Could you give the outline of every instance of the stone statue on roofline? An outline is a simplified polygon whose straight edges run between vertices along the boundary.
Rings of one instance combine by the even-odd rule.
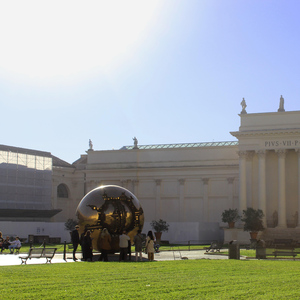
[[[242,114],[247,114],[246,109],[247,106],[246,103],[245,99],[243,98],[242,102],[240,103],[242,107],[241,115]]]
[[[284,105],[284,99],[281,94],[280,100],[278,112],[285,112]]]
[[[89,141],[89,147],[88,151],[93,151],[93,144],[90,138]]]
[[[138,141],[136,137],[133,138],[134,144],[133,150],[134,149],[138,149]]]

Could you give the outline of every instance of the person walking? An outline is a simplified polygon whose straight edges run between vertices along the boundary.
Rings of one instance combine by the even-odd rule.
[[[99,258],[99,261],[108,261],[108,251],[111,250],[111,236],[107,229],[108,228],[104,228],[101,233],[100,238],[100,248],[101,254]]]
[[[128,243],[130,241],[130,237],[128,236],[126,231],[123,231],[122,235],[119,236],[119,242],[120,252],[119,261],[127,261]]]
[[[79,227],[80,226],[76,225],[75,228],[76,229],[71,232],[71,240],[73,247],[73,260],[76,261],[77,259],[75,255],[79,244],[80,244]]]
[[[137,235],[135,235],[134,239],[135,251],[136,263],[138,260],[138,255],[140,259],[141,262],[142,260],[142,249],[143,237],[141,233],[141,230],[138,230]]]
[[[146,250],[148,255],[148,259],[149,261],[153,261],[154,259],[154,237],[152,231],[148,231],[147,237],[146,240]]]

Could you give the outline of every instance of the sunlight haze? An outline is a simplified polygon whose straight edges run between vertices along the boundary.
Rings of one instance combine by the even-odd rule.
[[[50,152],[71,164],[89,148],[89,138],[93,142],[94,150],[120,149],[125,145],[133,145],[133,137],[137,137],[139,145],[211,142],[237,140],[229,133],[239,129],[240,124],[241,100],[245,98],[248,113],[277,112],[281,95],[284,99],[286,111],[300,110],[300,69],[299,16],[300,2],[295,0],[229,0],[223,0],[97,1],[0,1],[0,100],[2,136],[1,144]]]

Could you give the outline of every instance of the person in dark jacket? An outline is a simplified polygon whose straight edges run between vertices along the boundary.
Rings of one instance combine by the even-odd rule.
[[[93,261],[93,251],[91,233],[88,229],[83,238],[82,244],[82,248],[83,256],[85,261]]]
[[[72,231],[71,236],[71,241],[73,245],[73,260],[76,261],[77,259],[75,255],[77,249],[79,244],[80,244],[79,230],[79,226],[77,224],[75,227],[75,230]]]

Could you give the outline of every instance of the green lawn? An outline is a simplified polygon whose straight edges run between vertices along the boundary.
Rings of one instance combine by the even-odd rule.
[[[130,262],[126,263],[112,262],[96,262],[90,263],[86,262],[36,265],[9,266],[1,267],[0,278],[0,294],[4,295],[3,299],[135,299],[300,299],[299,273],[300,261],[234,260],[202,260],[167,261],[161,262],[144,262],[140,263]]]

